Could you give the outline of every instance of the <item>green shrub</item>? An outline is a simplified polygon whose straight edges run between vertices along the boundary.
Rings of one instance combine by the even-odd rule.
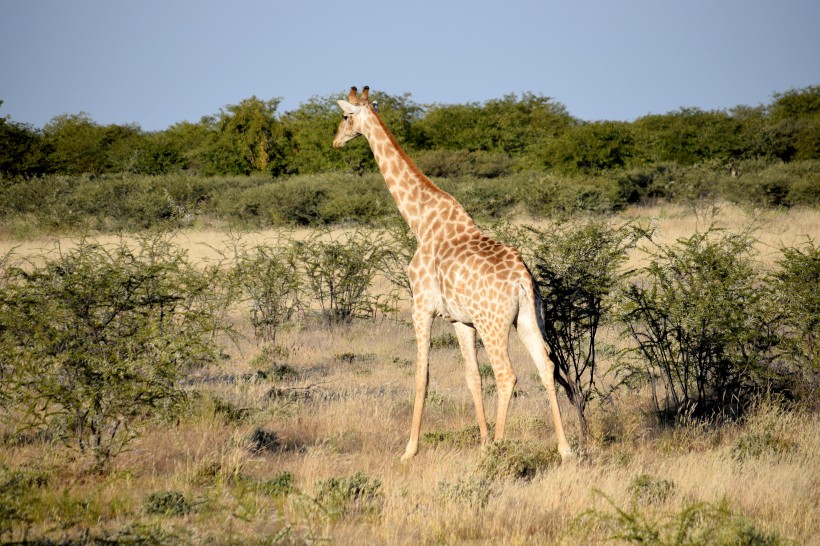
[[[284,497],[296,491],[295,481],[295,477],[293,473],[288,471],[284,471],[276,475],[272,478],[260,481],[255,484],[255,490],[262,494],[273,497]]]
[[[817,407],[820,403],[820,290],[820,247],[812,240],[808,240],[800,246],[781,249],[782,256],[778,263],[779,267],[770,278],[771,292],[773,296],[773,303],[782,315],[781,326],[782,337],[780,345],[785,357],[789,379],[789,390],[799,399],[811,407]]]
[[[642,474],[633,478],[629,484],[628,491],[636,502],[643,504],[663,503],[674,493],[675,485],[673,481],[654,477],[648,474]]]
[[[459,342],[457,337],[452,332],[444,332],[431,338],[431,349],[450,349],[459,347]]]
[[[375,515],[380,512],[383,499],[380,480],[368,477],[364,472],[360,471],[350,476],[334,477],[318,481],[314,488],[314,499],[332,521],[337,521],[346,516],[354,514]]]
[[[147,514],[156,515],[160,515],[168,517],[185,515],[195,511],[195,507],[187,500],[183,494],[177,491],[167,490],[169,491],[160,491],[148,494],[143,501],[143,508]]]
[[[302,278],[299,274],[294,244],[286,235],[279,233],[276,244],[260,244],[252,247],[236,244],[233,250],[235,264],[230,276],[230,281],[238,287],[249,309],[249,316],[256,338],[275,345],[277,334],[286,327],[292,324],[293,319],[303,306],[301,300]]]
[[[598,393],[596,383],[599,379],[598,358],[603,349],[598,338],[598,329],[612,321],[613,297],[630,272],[623,272],[622,265],[626,262],[628,253],[648,232],[629,224],[615,227],[602,220],[591,219],[582,221],[556,223],[550,230],[531,230],[530,262],[540,295],[544,322],[543,333],[551,352],[551,357],[561,374],[560,380],[578,416],[580,449],[585,452],[588,433],[586,414],[587,403]]]
[[[28,529],[36,519],[36,511],[40,503],[39,490],[48,485],[50,480],[48,474],[34,469],[10,469],[4,465],[0,465],[0,541],[6,542],[6,537],[13,538],[19,528],[21,536],[26,536]]]
[[[561,460],[556,448],[547,448],[540,444],[519,442],[508,440],[491,443],[482,451],[477,468],[478,475],[485,480],[489,481],[506,478],[530,480],[539,472],[545,471],[559,465]]]
[[[752,263],[753,239],[745,234],[730,234],[711,229],[679,240],[674,246],[659,246],[649,265],[642,270],[643,280],[632,284],[625,290],[622,301],[626,332],[636,343],[628,352],[636,357],[621,368],[628,380],[644,381],[650,385],[654,403],[660,415],[737,415],[749,404],[771,370],[769,363],[775,341],[759,278]]]
[[[604,496],[612,510],[589,509],[578,516],[569,527],[562,540],[564,544],[595,543],[603,541],[615,541],[628,544],[645,544],[661,546],[773,546],[789,543],[777,533],[762,530],[745,517],[732,511],[725,501],[716,504],[706,503],[687,503],[678,512],[665,514],[645,513],[637,504],[628,509],[618,507]]]
[[[374,294],[371,290],[373,280],[376,275],[383,250],[370,235],[360,231],[335,238],[328,233],[319,231],[302,241],[294,242],[295,254],[301,265],[305,288],[314,302],[318,303],[323,318],[331,324],[338,322],[348,322],[355,318],[364,317],[373,317],[380,310],[384,312],[392,310],[381,297]]]
[[[467,507],[477,512],[486,507],[493,493],[493,484],[492,480],[481,479],[474,477],[466,479],[461,479],[452,484],[446,481],[439,482],[437,488],[437,497],[444,502],[450,502]]]
[[[4,355],[14,355],[0,366],[0,404],[13,410],[14,425],[38,428],[55,427],[80,450],[92,454],[99,469],[134,437],[140,418],[175,415],[186,395],[178,383],[184,372],[214,362],[217,352],[213,335],[219,325],[205,304],[213,279],[190,266],[183,251],[172,247],[164,236],[144,236],[130,246],[123,241],[109,248],[83,239],[73,249],[39,257],[37,262],[4,269],[0,284],[0,349]]]

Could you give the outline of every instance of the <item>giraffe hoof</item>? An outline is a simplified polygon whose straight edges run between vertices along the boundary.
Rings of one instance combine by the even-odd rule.
[[[570,449],[568,448],[564,450],[560,450],[560,455],[562,460],[562,464],[573,463],[577,458],[576,454]]]
[[[408,446],[408,447],[403,455],[402,454],[401,461],[403,463],[405,463],[412,459],[416,454],[418,450],[412,448]]]

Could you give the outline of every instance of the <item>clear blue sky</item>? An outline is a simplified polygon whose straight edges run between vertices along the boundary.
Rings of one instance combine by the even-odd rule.
[[[630,120],[649,113],[664,113],[683,107],[718,109],[769,103],[773,93],[820,83],[820,0],[494,0],[330,1],[280,0],[1,0],[0,9],[0,115],[40,127],[57,114],[86,112],[99,123],[136,123],[146,130],[164,129],[181,120],[195,121],[250,96],[283,99],[279,112],[293,110],[313,96],[325,97],[357,84],[392,94],[410,93],[413,100],[421,104],[479,102],[513,93],[532,92],[562,101],[573,116],[586,120]]]

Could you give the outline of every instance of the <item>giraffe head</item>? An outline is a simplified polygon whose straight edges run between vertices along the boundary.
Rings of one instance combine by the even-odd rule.
[[[333,143],[334,148],[339,148],[345,145],[349,141],[363,133],[364,120],[373,108],[367,100],[369,92],[369,87],[365,86],[359,98],[356,86],[350,88],[348,100],[341,100],[337,101],[343,112],[344,117],[337,130]]]

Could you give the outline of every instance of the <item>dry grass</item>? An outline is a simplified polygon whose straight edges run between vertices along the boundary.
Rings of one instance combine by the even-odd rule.
[[[33,519],[27,537],[63,540],[105,536],[122,541],[261,544],[314,542],[322,538],[338,544],[499,544],[602,543],[609,531],[602,518],[586,520],[593,508],[600,515],[635,509],[653,523],[674,517],[693,503],[725,504],[762,534],[773,532],[802,544],[820,544],[820,423],[817,416],[762,404],[746,423],[713,429],[694,426],[675,430],[660,429],[645,412],[647,393],[622,391],[612,403],[591,408],[591,458],[571,465],[545,465],[531,479],[489,478],[479,470],[486,453],[475,443],[473,406],[463,381],[463,368],[456,348],[434,349],[431,355],[431,380],[420,454],[406,465],[398,462],[408,435],[412,408],[414,341],[406,314],[395,318],[328,329],[316,326],[284,333],[270,361],[259,356],[263,349],[249,338],[229,350],[232,358],[219,369],[206,370],[192,380],[193,402],[185,417],[177,424],[147,424],[141,435],[105,475],[89,474],[87,462],[55,441],[6,442],[0,446],[0,459],[8,469],[31,469],[46,476],[47,485],[30,490]],[[545,398],[522,346],[513,338],[512,357],[519,379],[510,414],[508,436],[513,445],[554,450],[555,442]],[[761,253],[820,235],[820,211],[767,212],[755,218],[741,210],[724,208],[715,219],[735,230],[754,219],[760,227]],[[703,219],[679,207],[629,210],[625,216],[655,221],[668,242],[704,226]],[[176,240],[189,246],[194,259],[214,258],[227,236],[213,232],[184,232]],[[357,475],[367,487],[338,498],[320,497],[322,481]],[[152,492],[181,492],[186,509],[176,513],[157,513],[148,500]],[[255,371],[275,364],[289,366],[297,375],[260,378]],[[672,483],[647,496],[637,496],[635,483]],[[292,492],[279,494],[273,484],[287,472],[293,475]],[[570,436],[577,426],[565,397],[560,398]],[[494,421],[494,394],[485,396],[489,420]],[[21,244],[16,252],[48,246],[42,241]],[[0,538],[22,540],[25,525]],[[448,325],[436,323],[434,335],[447,331]],[[578,521],[591,521],[579,531]]]

